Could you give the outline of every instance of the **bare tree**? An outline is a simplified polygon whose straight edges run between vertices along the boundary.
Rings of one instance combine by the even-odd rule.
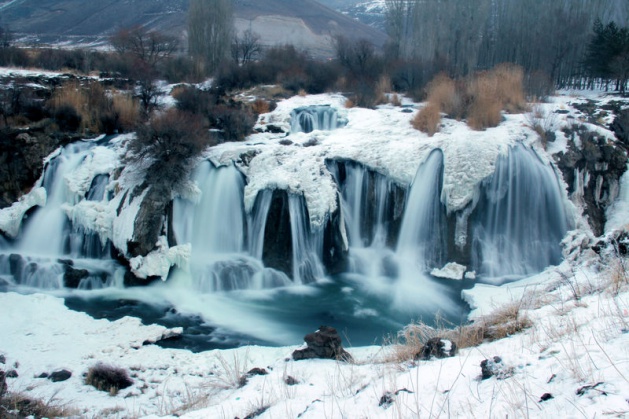
[[[196,61],[198,73],[210,73],[217,69],[220,64],[229,55],[233,36],[233,23],[232,4],[230,0],[191,0],[189,9],[188,26],[188,32],[189,52]]]
[[[255,59],[261,51],[260,36],[248,28],[241,37],[235,35],[231,48],[232,59],[238,64],[244,64]]]
[[[131,28],[123,28],[116,32],[110,39],[111,44],[118,53],[123,54],[128,54],[154,68],[157,63],[172,55],[176,51],[179,46],[179,41],[176,37],[157,31],[150,31],[144,27],[140,26],[136,26]]]

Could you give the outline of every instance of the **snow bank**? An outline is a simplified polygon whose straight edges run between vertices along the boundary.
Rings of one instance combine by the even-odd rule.
[[[47,195],[45,188],[41,187],[34,187],[28,194],[24,195],[10,207],[0,210],[0,230],[10,237],[14,238],[18,235],[24,215],[32,208],[36,206],[42,206],[46,205]]]
[[[441,278],[457,280],[462,280],[467,269],[467,267],[453,262],[447,264],[441,269],[436,269],[436,268],[431,271],[431,275]]]
[[[144,257],[140,256],[135,257],[129,260],[132,272],[139,278],[145,279],[149,277],[160,277],[164,282],[167,278],[171,267],[174,266],[187,270],[191,252],[191,245],[189,244],[175,246],[169,248],[166,237],[161,236],[157,244],[157,250],[155,250]]]

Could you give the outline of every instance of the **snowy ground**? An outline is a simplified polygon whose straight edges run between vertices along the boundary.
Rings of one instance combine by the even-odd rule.
[[[297,346],[275,348],[249,347],[195,354],[184,350],[163,349],[149,343],[178,332],[158,326],[145,326],[132,317],[110,322],[68,310],[61,299],[48,295],[0,294],[0,354],[7,359],[1,370],[16,370],[18,377],[8,379],[9,389],[73,409],[76,417],[133,418],[137,417],[242,418],[257,411],[262,418],[566,417],[623,417],[629,415],[629,290],[626,262],[608,255],[603,259],[588,250],[537,276],[500,287],[478,285],[463,295],[473,308],[472,317],[478,318],[505,304],[518,304],[522,315],[532,320],[532,326],[522,333],[462,350],[452,359],[413,362],[399,359],[397,346],[347,348],[356,361],[350,364],[324,360],[292,361],[289,356]],[[305,194],[313,223],[320,222],[335,201],[335,191],[316,176],[327,158],[351,158],[408,185],[422,160],[435,147],[444,149],[447,204],[453,209],[460,208],[473,199],[474,186],[489,173],[497,156],[516,140],[535,146],[535,137],[524,115],[507,115],[501,126],[481,132],[470,131],[462,122],[444,121],[441,133],[429,138],[409,128],[410,113],[402,113],[399,108],[385,107],[379,110],[348,109],[348,130],[291,135],[294,145],[280,145],[281,135],[257,134],[246,143],[216,147],[207,155],[213,160],[227,165],[249,150],[261,151],[249,166],[242,166],[250,181],[247,192],[250,201],[260,189],[274,185]],[[127,369],[135,383],[114,396],[84,384],[83,373],[98,362]],[[320,97],[296,98],[283,102],[265,123],[287,124],[287,114],[295,107],[318,102],[342,105],[344,97],[325,95]],[[619,200],[610,214],[610,227],[620,228],[629,217],[629,183],[626,175]],[[569,113],[551,122],[556,130],[570,117],[580,118],[567,103],[578,99],[566,94],[541,107],[547,112],[566,108]],[[501,356],[503,376],[480,380],[480,362],[495,356]],[[67,381],[54,383],[38,375],[68,368],[74,375]],[[238,387],[239,378],[253,367],[266,368],[268,375],[251,377],[246,385]],[[470,159],[471,143],[486,153],[477,156],[475,166],[466,166],[464,158]],[[588,240],[587,234],[574,234],[568,249],[575,250],[580,240]],[[557,152],[566,147],[566,139],[559,137],[548,151]],[[15,208],[11,220],[22,213]],[[315,137],[317,144],[304,147]],[[542,402],[543,394],[553,397]]]
[[[127,317],[117,321],[95,320],[85,314],[69,311],[59,298],[40,294],[27,296],[12,293],[0,294],[0,303],[4,313],[0,320],[0,354],[6,357],[5,370],[15,369],[20,377],[7,379],[10,389],[75,409],[76,417],[141,417],[180,416],[188,418],[242,418],[262,408],[267,408],[259,418],[342,418],[489,417],[623,417],[629,413],[629,295],[626,276],[618,293],[609,282],[614,275],[628,275],[619,265],[610,269],[592,258],[587,266],[570,267],[567,262],[540,275],[533,281],[502,287],[479,287],[470,299],[482,304],[483,311],[507,301],[515,301],[534,323],[530,329],[505,339],[462,350],[452,359],[413,362],[396,358],[396,346],[347,348],[356,360],[351,364],[328,360],[292,361],[289,356],[296,347],[267,348],[251,347],[194,354],[184,350],[163,349],[149,343],[173,332],[160,326],[144,326],[136,319]],[[97,362],[127,369],[135,382],[114,396],[84,384],[83,374]],[[480,361],[500,355],[506,378],[480,379]],[[66,368],[74,374],[68,381],[56,383],[36,376]],[[238,387],[238,378],[254,367],[265,368],[269,375],[251,377],[246,385]],[[379,405],[385,393],[392,393],[390,405]],[[539,398],[548,392],[553,398],[544,402]],[[290,375],[297,383],[290,386],[286,381]]]

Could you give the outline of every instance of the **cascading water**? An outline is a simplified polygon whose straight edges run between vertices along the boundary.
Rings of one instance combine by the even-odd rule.
[[[24,224],[23,231],[14,249],[6,249],[12,253],[0,255],[0,274],[6,278],[14,285],[40,289],[60,289],[66,287],[82,289],[92,289],[122,286],[124,269],[109,257],[110,245],[103,245],[97,235],[72,226],[64,210],[64,205],[73,205],[85,198],[91,200],[98,201],[107,199],[106,187],[109,180],[108,176],[96,176],[86,197],[79,196],[68,188],[67,179],[85,158],[94,144],[87,142],[78,142],[64,147],[57,156],[51,159],[45,169],[42,183],[47,192],[47,202],[43,208],[37,208]]]
[[[510,149],[508,156],[502,157],[498,160],[495,173],[483,183],[480,201],[471,219],[472,249],[472,265],[487,281],[500,282],[538,273],[548,266],[559,263],[562,258],[560,243],[569,228],[569,220],[564,204],[561,187],[552,167],[543,163],[533,150],[522,146],[517,146]]]
[[[45,206],[36,210],[25,226],[22,236],[18,241],[18,252],[31,255],[50,256],[57,256],[65,253],[67,236],[64,232],[68,219],[61,206],[66,202],[75,203],[80,199],[69,190],[66,183],[65,176],[77,167],[88,152],[89,143],[77,143],[66,146],[59,155],[50,161],[45,171],[43,179],[43,185],[47,192],[47,202]],[[43,236],[47,239],[42,240]]]
[[[346,123],[346,121],[340,120],[336,109],[328,105],[318,105],[316,106],[307,106],[294,109],[291,113],[291,132],[295,133],[300,132],[309,133],[315,130],[324,130],[328,131],[336,129]]]
[[[173,214],[173,227],[178,244],[190,243],[192,250],[190,262],[191,279],[194,289],[203,292],[211,292],[250,289],[263,289],[287,285],[287,278],[276,272],[265,269],[258,255],[247,253],[245,232],[246,218],[243,205],[244,183],[242,176],[234,166],[217,168],[205,160],[196,170],[194,178],[201,190],[200,201],[196,203],[181,199],[175,200]],[[259,236],[253,228],[249,228],[250,243],[255,244],[254,252],[259,252],[260,241]],[[261,217],[254,215],[253,220]],[[263,235],[264,228],[260,226]]]
[[[443,168],[443,153],[439,150],[434,150],[420,167],[412,184],[405,211],[396,251],[403,258],[416,260],[416,264],[425,270],[432,266],[437,266],[443,263],[447,255],[447,239],[445,212],[440,200]]]
[[[322,265],[320,256],[323,251],[323,229],[312,231],[309,220],[305,211],[306,206],[303,197],[291,194],[289,197],[289,209],[291,225],[291,233],[293,252],[293,280],[298,284],[304,284],[312,282],[324,277],[324,270]]]

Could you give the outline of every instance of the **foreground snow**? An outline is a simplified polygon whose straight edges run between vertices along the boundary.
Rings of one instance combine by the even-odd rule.
[[[20,377],[8,380],[9,389],[73,408],[79,417],[156,417],[174,415],[190,418],[234,418],[267,408],[259,418],[311,418],[334,417],[358,418],[465,417],[620,417],[629,414],[629,352],[629,294],[625,276],[623,288],[617,293],[609,282],[613,275],[628,274],[618,266],[598,271],[604,266],[593,259],[573,271],[567,262],[530,280],[501,287],[476,287],[470,299],[482,304],[484,313],[504,303],[516,303],[534,323],[530,329],[505,339],[462,350],[452,359],[413,362],[398,359],[396,346],[347,348],[357,362],[349,364],[328,360],[292,361],[289,356],[297,346],[275,348],[251,347],[194,354],[184,350],[163,349],[149,343],[179,332],[159,326],[144,326],[136,319],[127,317],[117,321],[95,320],[85,314],[68,310],[60,298],[38,294],[26,296],[13,293],[0,294],[3,315],[0,319],[0,352],[7,360],[3,369],[16,369]],[[113,396],[83,383],[83,374],[97,362],[128,369],[134,381],[133,385]],[[495,355],[502,358],[507,378],[480,380],[480,362]],[[56,383],[36,376],[64,368],[74,373],[68,381]],[[270,374],[251,377],[246,385],[238,389],[238,378],[254,367],[265,368]],[[385,393],[391,393],[391,404],[380,404]],[[286,381],[290,375],[298,383],[290,386]],[[544,401],[540,399],[547,392],[554,398]]]

